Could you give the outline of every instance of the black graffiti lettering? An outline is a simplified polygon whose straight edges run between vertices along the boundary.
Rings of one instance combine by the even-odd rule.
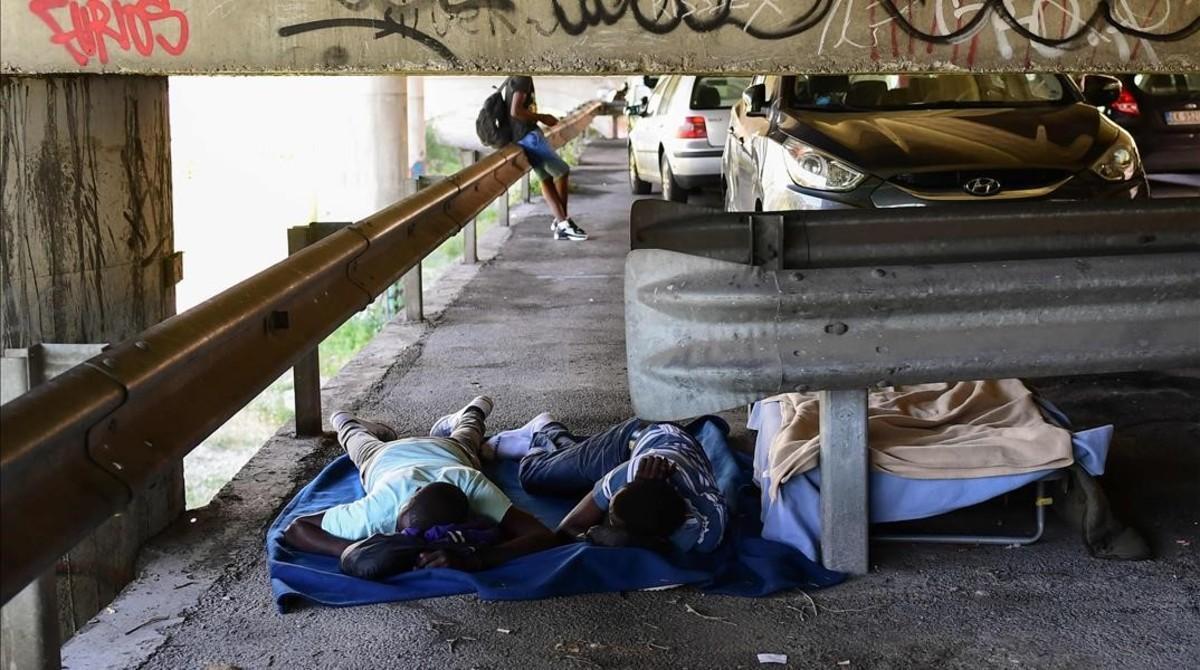
[[[396,35],[412,40],[424,46],[452,65],[458,65],[461,61],[446,45],[436,38],[406,25],[402,16],[400,21],[395,20],[393,11],[389,9],[384,15],[383,19],[353,18],[335,18],[312,21],[281,27],[278,31],[279,37],[287,37],[309,32],[333,28],[357,27],[376,29],[375,40],[391,35]]]
[[[757,39],[778,40],[796,36],[820,26],[839,5],[835,0],[815,0],[805,4],[798,13],[794,8],[801,3],[782,0],[564,0],[550,0],[555,26],[548,30],[536,19],[527,19],[541,35],[551,35],[559,28],[576,37],[593,28],[614,25],[630,13],[641,30],[659,35],[669,34],[683,26],[692,32],[707,33],[729,26],[736,28]],[[984,0],[971,18],[951,32],[941,34],[920,29],[912,20],[912,4],[926,5],[926,0],[912,0],[901,10],[896,0],[874,0],[901,30],[916,39],[935,44],[954,44],[970,38],[986,25],[989,17],[995,15],[1017,34],[1032,42],[1051,47],[1063,47],[1081,43],[1088,33],[1106,25],[1129,37],[1161,42],[1182,40],[1200,31],[1200,15],[1182,28],[1166,33],[1151,32],[1124,23],[1109,0],[1099,0],[1092,14],[1072,33],[1059,37],[1042,35],[1026,27],[1005,0]],[[767,6],[780,15],[787,6],[791,18],[777,17],[774,23],[782,28],[766,29],[754,24],[754,15]]]
[[[1072,33],[1056,38],[1045,36],[1026,28],[1002,0],[984,0],[984,4],[967,23],[950,33],[940,34],[926,32],[917,27],[903,15],[894,0],[879,0],[879,3],[903,31],[917,39],[937,44],[953,44],[969,38],[985,25],[985,21],[993,12],[1017,34],[1031,41],[1050,47],[1067,47],[1073,44],[1080,44],[1087,33],[1107,24],[1126,36],[1153,41],[1165,42],[1185,39],[1200,30],[1200,16],[1195,17],[1186,27],[1166,33],[1154,33],[1126,25],[1116,16],[1109,0],[1100,0],[1091,15]]]

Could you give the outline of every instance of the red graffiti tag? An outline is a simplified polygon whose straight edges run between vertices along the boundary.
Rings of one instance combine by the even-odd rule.
[[[188,20],[183,11],[171,7],[170,0],[109,0],[30,0],[28,9],[52,31],[50,43],[63,46],[80,66],[86,66],[93,56],[102,64],[108,63],[110,42],[123,51],[133,49],[142,56],[151,56],[156,45],[172,56],[179,56],[187,47],[189,35]],[[169,27],[172,21],[177,28],[174,40],[163,34],[162,27]],[[64,10],[68,16],[55,15],[55,10]],[[58,16],[65,18],[65,24],[59,21]]]

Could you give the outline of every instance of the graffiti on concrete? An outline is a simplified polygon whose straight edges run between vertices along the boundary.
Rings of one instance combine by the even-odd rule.
[[[186,50],[189,38],[189,26],[187,17],[183,11],[172,7],[170,0],[68,0],[30,0],[29,11],[43,22],[51,32],[50,43],[63,47],[80,66],[85,66],[94,58],[103,64],[108,64],[110,46],[123,51],[133,50],[145,57],[152,55],[156,47],[173,56],[178,56]]]
[[[836,18],[845,18],[843,33],[863,10],[873,15],[878,7],[883,20],[869,20],[872,35],[879,27],[891,24],[915,40],[933,44],[953,44],[968,40],[990,25],[999,25],[1040,46],[1056,48],[1091,45],[1100,31],[1114,31],[1124,36],[1159,42],[1182,40],[1200,30],[1200,15],[1179,29],[1157,32],[1171,15],[1171,0],[1155,0],[1146,17],[1140,17],[1127,0],[1098,0],[1089,13],[1081,7],[1081,0],[1035,0],[1020,2],[1013,0],[906,0],[870,0],[812,0],[808,2],[766,0],[550,0],[554,21],[546,35],[561,27],[568,35],[578,35],[602,25],[615,25],[629,15],[641,29],[662,36],[681,28],[697,32],[708,32],[731,26],[761,40],[780,40],[820,28],[824,36]],[[913,9],[916,5],[921,18],[929,17],[930,29],[924,29]],[[1051,10],[1058,14],[1054,23],[1045,19]],[[946,16],[953,16],[955,25],[950,29]]]
[[[461,61],[442,40],[455,28],[467,34],[477,34],[485,25],[491,35],[497,35],[500,30],[509,35],[517,33],[511,18],[515,8],[512,0],[337,0],[338,4],[354,12],[371,11],[377,13],[379,18],[348,17],[323,19],[284,26],[277,31],[283,37],[332,28],[361,27],[375,30],[374,39],[394,36],[413,40],[427,48],[450,64],[457,64]],[[421,29],[423,17],[427,29]]]

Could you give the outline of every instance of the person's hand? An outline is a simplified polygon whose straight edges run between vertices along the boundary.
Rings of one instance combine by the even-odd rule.
[[[476,553],[464,554],[441,549],[423,553],[418,557],[416,568],[447,568],[470,572],[478,571],[483,568],[482,561]]]
[[[676,470],[676,466],[672,461],[660,456],[651,455],[640,459],[635,477],[635,479],[646,480],[664,480],[669,478]]]
[[[548,127],[553,127],[557,125],[559,121],[555,116],[548,114],[539,114],[539,121]]]

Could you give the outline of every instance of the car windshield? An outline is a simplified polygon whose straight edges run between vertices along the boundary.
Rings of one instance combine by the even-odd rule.
[[[694,110],[704,110],[727,109],[737,102],[745,88],[750,85],[750,77],[698,77],[693,87],[690,107]]]
[[[941,108],[1040,105],[1074,101],[1059,76],[1047,74],[899,75],[865,74],[861,75],[816,75],[796,77],[791,99],[793,107],[858,110],[871,109]]]
[[[1181,99],[1200,99],[1200,73],[1190,73],[1188,74],[1138,74],[1133,77],[1134,86],[1145,94],[1154,97]]]

